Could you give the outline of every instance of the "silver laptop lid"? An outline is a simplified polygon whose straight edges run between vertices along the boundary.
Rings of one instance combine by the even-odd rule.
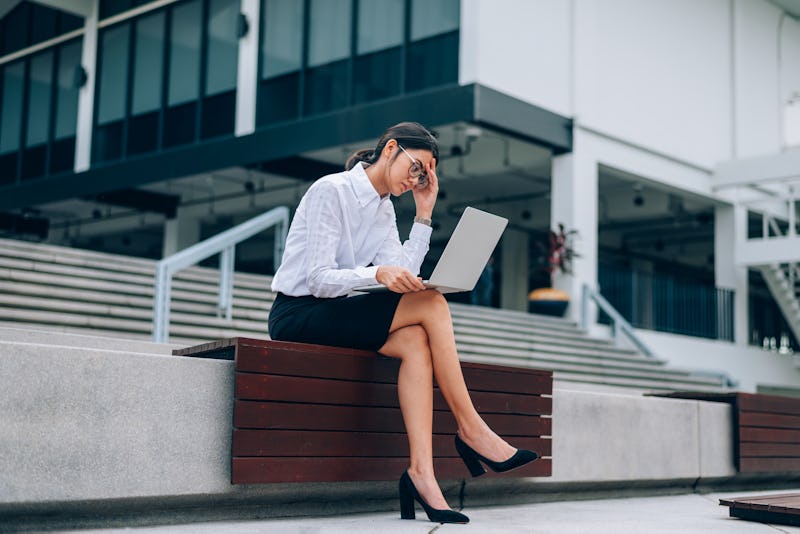
[[[430,285],[454,290],[471,291],[474,287],[508,223],[508,219],[471,207],[467,207],[452,234],[429,280]]]

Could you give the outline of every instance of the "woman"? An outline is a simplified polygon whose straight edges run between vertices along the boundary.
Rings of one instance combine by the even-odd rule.
[[[302,198],[291,224],[282,263],[273,280],[272,289],[278,293],[269,316],[269,332],[273,339],[377,350],[380,354],[401,359],[398,381],[398,397],[410,445],[410,465],[400,480],[401,518],[414,519],[414,499],[422,505],[431,521],[446,523],[468,523],[466,515],[450,510],[434,475],[432,452],[433,375],[457,422],[456,448],[474,477],[484,473],[481,461],[496,471],[508,471],[538,458],[535,452],[514,449],[489,428],[474,408],[465,385],[458,357],[448,304],[438,291],[425,289],[417,275],[429,247],[432,214],[439,187],[435,168],[439,155],[437,139],[420,124],[404,122],[389,128],[378,141],[375,149],[360,150],[348,160],[345,171],[316,180]],[[416,215],[408,240],[401,245],[390,195],[399,196],[411,190],[416,206]],[[390,291],[346,297],[354,288],[377,283],[385,285]]]

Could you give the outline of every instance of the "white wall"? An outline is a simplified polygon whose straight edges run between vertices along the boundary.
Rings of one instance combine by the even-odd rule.
[[[480,83],[512,96],[567,116],[572,115],[570,60],[571,34],[571,2],[562,0],[461,0],[461,41],[460,84]]]
[[[792,357],[764,351],[756,348],[737,346],[732,343],[644,330],[637,330],[637,334],[659,357],[667,360],[671,366],[688,369],[724,371],[739,381],[737,390],[747,392],[756,392],[756,385],[784,386],[800,388],[800,369],[793,366]]]

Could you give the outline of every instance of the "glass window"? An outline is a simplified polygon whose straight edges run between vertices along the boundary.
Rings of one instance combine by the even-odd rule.
[[[163,61],[164,29],[165,16],[163,12],[148,16],[136,21],[135,38],[132,105],[131,114],[136,115],[159,109],[161,104]]]
[[[47,143],[49,139],[52,79],[53,69],[53,50],[32,57],[29,75],[29,89],[27,137],[26,147]]]
[[[237,29],[239,9],[239,0],[211,0],[209,6],[206,84],[205,94],[209,96],[228,91],[235,90],[237,79],[238,51],[238,42]]]
[[[6,66],[3,73],[2,114],[0,128],[0,154],[20,149],[20,140],[22,121],[22,109],[24,85],[25,65],[23,61]]]
[[[196,0],[190,3],[182,4],[174,9],[170,37],[170,50],[168,104],[172,106],[195,100],[199,97],[200,53],[201,31],[201,3]]]
[[[41,42],[56,36],[59,11],[42,5],[32,4],[31,22],[31,44]]]
[[[403,41],[404,27],[404,0],[371,0],[359,2],[357,50],[358,55],[374,52],[401,45]]]
[[[22,2],[5,16],[4,21],[5,25],[4,30],[4,36],[2,37],[4,53],[9,53],[26,47],[29,43],[29,36],[28,31],[31,5],[26,2]]]
[[[460,0],[412,0],[411,40],[414,41],[450,32],[458,29],[460,24]]]
[[[81,41],[64,45],[60,51],[57,78],[55,138],[58,139],[75,135],[76,131],[78,104],[78,95],[79,91],[76,87],[76,78],[81,58]]]
[[[261,79],[267,79],[298,70],[302,67],[303,25],[303,2],[295,0],[266,0],[264,7],[264,33],[262,43],[261,66]]]
[[[352,0],[311,0],[308,64],[311,67],[322,65],[338,60],[348,58],[351,52],[351,28]]]
[[[101,125],[123,119],[125,115],[125,110],[128,81],[128,58],[130,25],[126,24],[105,31],[102,36],[100,53],[101,61],[99,76],[99,99],[97,119],[97,123]]]

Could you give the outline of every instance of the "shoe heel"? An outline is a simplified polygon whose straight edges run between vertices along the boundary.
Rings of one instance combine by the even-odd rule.
[[[486,473],[485,469],[480,462],[476,454],[457,437],[456,438],[456,449],[472,476],[477,477]]]
[[[401,519],[406,519],[411,520],[415,519],[415,507],[413,493],[404,485],[404,479],[401,479],[399,485],[399,492],[401,515]]]

